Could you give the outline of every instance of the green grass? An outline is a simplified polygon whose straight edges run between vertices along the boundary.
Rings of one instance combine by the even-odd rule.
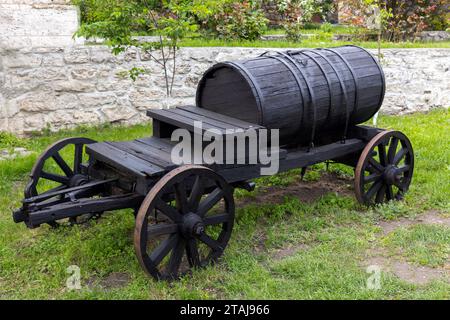
[[[416,264],[434,267],[443,267],[448,261],[450,253],[450,228],[445,226],[431,225],[415,225],[407,228],[401,228],[388,235],[383,241],[384,245],[389,248],[392,254],[401,255],[409,261]]]
[[[248,47],[271,48],[305,48],[328,47],[332,47],[344,45],[357,45],[365,48],[372,49],[378,48],[378,43],[374,41],[359,40],[356,38],[351,41],[338,41],[332,40],[334,34],[352,34],[362,36],[366,31],[360,28],[351,26],[331,25],[326,25],[325,29],[319,25],[312,24],[309,28],[301,29],[300,34],[309,35],[297,42],[285,40],[278,40],[266,41],[258,40],[254,41],[242,40],[209,39],[198,35],[185,38],[180,42],[180,46],[187,47]],[[381,48],[450,48],[450,41],[438,42],[423,42],[415,41],[397,42],[381,41]],[[281,35],[285,34],[284,28],[268,29],[264,35]]]
[[[374,49],[378,48],[377,42],[371,41],[332,41],[329,39],[305,39],[299,42],[283,41],[265,41],[259,40],[255,41],[241,40],[232,40],[230,41],[218,39],[186,38],[180,42],[180,47],[245,47],[268,48],[306,48],[329,47],[333,47],[345,45],[357,45],[369,49]],[[450,41],[438,42],[389,42],[383,41],[381,44],[381,48],[385,49],[390,48],[450,48]]]
[[[252,41],[240,39],[236,40],[229,40],[210,38],[206,38],[200,34],[193,34],[180,42],[180,47],[247,47],[270,48],[305,48],[332,47],[344,45],[357,45],[365,48],[372,49],[378,48],[378,43],[375,41],[365,41],[355,39],[351,41],[336,41],[332,40],[334,34],[349,34],[362,35],[368,31],[359,27],[340,25],[326,25],[325,29],[319,24],[310,24],[309,27],[300,30],[300,34],[308,35],[298,42],[294,42],[285,40],[280,40],[268,41],[258,40]],[[438,42],[426,42],[414,41],[396,42],[382,41],[381,48],[450,48],[450,41]],[[264,35],[284,35],[286,31],[282,28],[276,28],[274,29],[268,29]]]
[[[53,230],[46,226],[31,230],[22,225],[13,224],[10,211],[19,206],[27,176],[38,154],[51,142],[67,136],[85,136],[100,140],[126,140],[151,135],[151,128],[146,124],[129,127],[105,126],[37,135],[27,139],[20,139],[4,134],[0,135],[0,149],[22,146],[34,151],[33,155],[9,161],[0,161],[0,265],[0,298],[7,299],[113,299],[214,299],[218,298],[245,299],[450,299],[450,284],[443,280],[436,280],[424,286],[407,283],[389,273],[383,273],[381,290],[366,289],[367,274],[362,266],[368,250],[372,250],[375,244],[401,254],[405,259],[415,264],[441,266],[448,253],[448,229],[432,226],[418,226],[398,230],[382,239],[377,224],[380,220],[394,220],[404,216],[413,217],[431,209],[446,213],[450,212],[450,150],[448,134],[450,127],[450,111],[438,110],[429,113],[397,117],[379,117],[379,126],[403,131],[412,141],[416,156],[416,170],[411,188],[404,202],[387,204],[373,209],[366,209],[357,204],[353,197],[340,195],[331,192],[310,203],[304,203],[294,196],[287,196],[276,203],[263,203],[244,191],[237,191],[238,201],[247,200],[247,204],[238,208],[233,236],[222,260],[218,265],[194,271],[193,275],[175,283],[156,282],[146,277],[140,268],[134,254],[132,238],[135,219],[129,210],[123,210],[106,215],[101,220],[83,226],[65,227]],[[276,176],[258,179],[257,193],[262,193],[268,186],[280,190],[299,181],[299,169]],[[66,287],[67,269],[71,264],[81,267],[82,290],[69,291]],[[129,281],[124,287],[110,288],[101,287],[112,273],[127,273]],[[351,184],[352,169],[339,165],[331,165],[332,172]],[[306,176],[307,184],[320,180],[326,166],[321,164],[313,167]],[[276,252],[292,248],[286,256],[279,256]]]
[[[350,34],[361,33],[365,31],[365,29],[360,27],[341,25],[325,24],[323,28],[321,24],[309,24],[304,29],[300,29],[300,33],[305,34],[330,34],[328,33],[337,34]],[[269,28],[265,33],[266,35],[277,34],[285,34],[285,29],[281,27],[276,28]]]

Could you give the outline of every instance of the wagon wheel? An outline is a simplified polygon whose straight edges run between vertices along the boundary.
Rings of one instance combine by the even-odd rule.
[[[87,144],[95,143],[96,141],[86,138],[67,138],[58,141],[49,146],[38,158],[32,169],[30,176],[30,180],[26,186],[24,192],[25,198],[29,198],[47,193],[65,189],[71,187],[82,185],[88,181],[88,176],[82,170],[84,147]],[[71,218],[68,220],[72,224],[83,222],[90,219],[99,217],[100,213],[95,213]],[[63,154],[73,153],[69,162],[69,157],[63,158]],[[53,228],[60,224],[56,221],[49,223]]]
[[[408,189],[412,179],[414,166],[414,156],[412,147],[408,138],[400,132],[396,131],[383,131],[374,137],[368,144],[363,151],[356,166],[355,175],[355,191],[357,199],[360,203],[367,205],[377,204],[393,200],[401,200]]]
[[[157,279],[166,280],[175,279],[189,272],[191,268],[203,267],[216,261],[222,254],[230,238],[234,221],[234,207],[233,188],[219,175],[210,169],[200,166],[186,165],[171,171],[158,181],[148,194],[142,204],[137,215],[134,236],[134,244],[137,257],[142,267],[148,274]]]

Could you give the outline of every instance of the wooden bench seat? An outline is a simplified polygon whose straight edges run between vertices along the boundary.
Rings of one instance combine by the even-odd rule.
[[[227,134],[226,130],[237,130],[241,129],[244,130],[253,129],[257,130],[265,128],[259,125],[247,122],[231,117],[193,106],[184,106],[170,109],[153,109],[147,111],[147,115],[153,118],[153,133],[155,137],[165,138],[169,138],[174,130],[180,128],[185,129],[191,132],[194,132],[194,121],[201,121],[203,131],[214,129],[225,135]]]
[[[171,133],[178,128],[183,128],[193,132],[194,130],[194,121],[202,121],[202,126],[203,130],[212,129],[218,130],[225,135],[227,134],[226,130],[233,129],[242,129],[242,130],[253,129],[258,130],[264,127],[195,107],[179,107],[179,108],[159,110],[150,110],[146,113],[153,118],[154,136],[146,138],[142,138],[130,141],[116,142],[102,142],[91,144],[86,146],[86,151],[94,161],[100,161],[123,172],[142,178],[157,176],[161,175],[178,166],[171,161],[171,154],[172,148],[178,143],[170,141]],[[212,167],[217,166],[222,169],[235,167],[246,166],[235,160],[236,164],[228,165],[224,164],[206,165]],[[282,149],[279,152],[280,159],[286,158],[286,150]],[[247,153],[244,159],[248,159]]]

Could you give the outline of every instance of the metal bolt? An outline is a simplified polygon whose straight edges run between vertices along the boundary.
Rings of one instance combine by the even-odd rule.
[[[200,224],[199,224],[195,227],[194,232],[197,235],[201,235],[204,231],[204,226]]]

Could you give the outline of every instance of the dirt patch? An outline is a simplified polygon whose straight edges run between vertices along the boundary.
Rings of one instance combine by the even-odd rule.
[[[404,261],[393,258],[389,258],[384,256],[375,256],[365,261],[365,267],[372,266],[374,265],[379,267],[381,271],[386,272],[392,273],[400,279],[409,283],[421,285],[425,285],[429,283],[434,280],[443,279],[447,278],[448,281],[449,272],[444,268],[433,268],[425,266],[416,266],[408,263]]]
[[[364,267],[375,265],[380,267],[382,271],[391,273],[403,280],[407,282],[420,285],[424,285],[434,280],[440,279],[443,280],[445,279],[450,282],[450,265],[448,264],[439,268],[433,268],[426,266],[419,266],[413,265],[396,257],[390,256],[388,254],[385,250],[377,248],[372,250],[368,253],[369,257],[364,263]],[[430,210],[420,215],[413,219],[402,218],[392,221],[382,221],[377,224],[382,228],[382,236],[385,236],[399,228],[407,227],[419,224],[433,224],[450,226],[450,217],[446,217],[436,210]]]
[[[411,226],[418,224],[435,224],[442,225],[450,227],[450,217],[446,217],[437,211],[436,210],[432,210],[424,213],[413,219],[404,218],[400,218],[396,220],[390,221],[382,221],[378,224],[382,229],[384,236],[392,232],[398,228]]]
[[[87,287],[94,289],[99,289],[108,290],[120,288],[124,287],[130,282],[131,278],[129,274],[124,272],[114,272],[109,274],[106,278],[101,279],[97,277],[90,278],[87,282]]]
[[[322,175],[319,181],[298,181],[285,187],[279,186],[267,187],[263,188],[253,197],[245,198],[240,201],[239,206],[246,205],[252,203],[282,203],[285,197],[293,197],[297,198],[303,202],[311,203],[328,193],[333,192],[345,196],[353,196],[352,181],[350,180],[344,179],[332,173],[327,172]]]
[[[271,255],[274,260],[281,260],[288,257],[292,256],[301,251],[309,250],[310,246],[306,244],[299,244],[297,245],[289,246],[287,247],[275,250]]]

